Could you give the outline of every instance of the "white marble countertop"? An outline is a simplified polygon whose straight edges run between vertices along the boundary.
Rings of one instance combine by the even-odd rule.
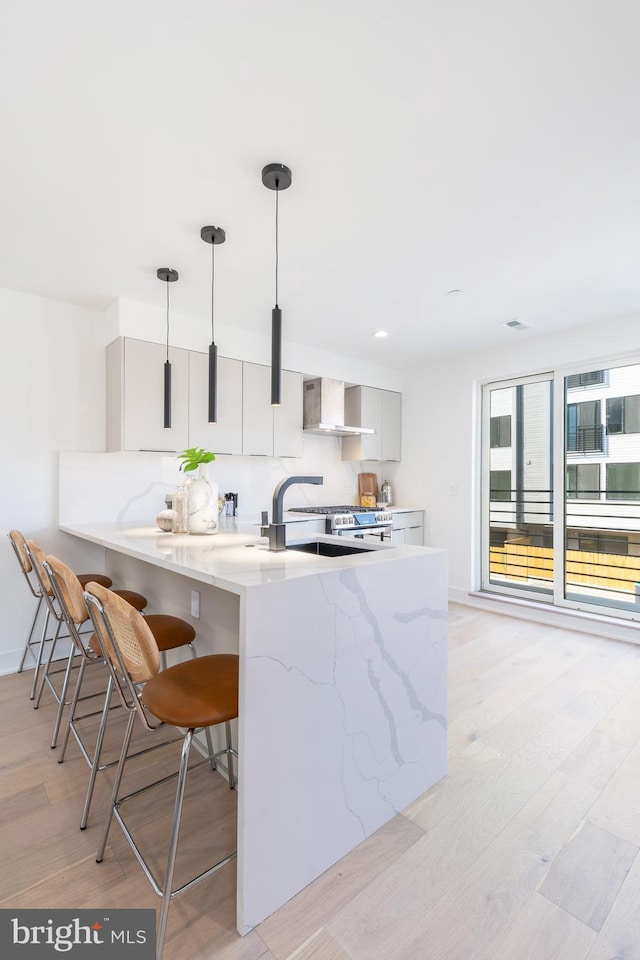
[[[156,565],[239,595],[248,588],[271,582],[314,576],[336,571],[382,564],[412,556],[441,552],[435,548],[369,543],[363,556],[325,557],[293,551],[270,552],[265,538],[261,538],[255,523],[222,518],[220,534],[205,536],[165,534],[152,524],[108,523],[61,525],[61,530],[109,549]],[[341,538],[313,534],[314,539],[345,543]],[[288,536],[288,542],[303,541],[312,538],[308,535],[300,537]]]

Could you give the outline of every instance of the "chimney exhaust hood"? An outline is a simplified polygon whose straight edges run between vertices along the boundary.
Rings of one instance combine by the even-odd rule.
[[[345,425],[344,420],[345,398],[345,382],[326,378],[317,378],[303,382],[303,429],[310,433],[344,437],[375,433],[375,429],[354,425]]]

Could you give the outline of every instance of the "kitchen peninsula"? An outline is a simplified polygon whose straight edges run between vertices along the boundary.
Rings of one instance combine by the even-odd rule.
[[[197,641],[201,652],[240,652],[237,924],[240,934],[246,933],[439,780],[446,771],[446,556],[443,550],[410,546],[379,546],[361,555],[328,558],[297,551],[270,552],[255,525],[230,522],[215,536],[174,535],[140,523],[61,524],[61,530],[106,548],[107,571],[162,602],[196,588],[203,601]]]

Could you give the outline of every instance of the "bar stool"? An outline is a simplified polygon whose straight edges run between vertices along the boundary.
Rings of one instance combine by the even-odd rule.
[[[110,591],[94,583],[88,583],[84,593],[95,629],[122,704],[130,712],[108,811],[96,859],[102,861],[112,821],[115,816],[154,890],[162,898],[157,937],[157,960],[161,960],[170,903],[174,898],[220,869],[236,857],[235,850],[191,880],[173,890],[173,878],[190,750],[195,730],[225,723],[226,747],[200,762],[214,764],[219,756],[226,754],[229,768],[229,787],[234,790],[233,757],[238,755],[231,745],[230,721],[238,717],[238,656],[229,654],[208,655],[172,666],[160,673],[160,652],[144,618]],[[185,730],[177,783],[168,855],[163,880],[159,883],[133,838],[121,809],[127,801],[167,781],[166,777],[123,797],[118,796],[136,716],[147,731],[154,731],[165,723]]]
[[[38,678],[45,644],[47,640],[46,635],[50,617],[49,607],[44,602],[43,590],[39,579],[29,557],[26,547],[26,540],[19,530],[12,529],[8,535],[22,573],[27,583],[30,593],[37,602],[30,629],[24,649],[19,668],[18,673],[23,671],[27,655],[31,656],[34,661],[34,675],[29,699],[35,699]],[[105,575],[88,573],[90,574],[79,574],[78,578],[83,586],[90,581],[97,582],[106,587],[111,587],[112,579]],[[44,603],[45,616],[39,641],[34,640],[33,636],[39,614],[43,608]],[[34,646],[38,646],[38,652],[34,653]]]
[[[73,733],[81,753],[90,768],[90,773],[80,827],[86,828],[97,773],[114,766],[117,761],[101,764],[101,756],[111,703],[113,683],[110,673],[106,690],[81,698],[81,691],[87,668],[93,664],[105,664],[105,659],[95,633],[90,636],[80,628],[91,620],[80,581],[71,569],[55,556],[48,556],[42,563],[70,635],[80,656],[80,665],[58,761],[64,761],[70,733]],[[193,644],[196,634],[192,625],[177,617],[164,614],[149,614],[144,618],[160,650],[162,659],[166,661],[166,651],[188,647],[193,658],[197,656]],[[97,716],[101,719],[92,756],[83,739],[78,725],[80,721]],[[93,698],[104,694],[103,708],[79,715],[76,711],[80,701]],[[136,752],[135,757],[144,753],[156,746]]]
[[[73,642],[64,668],[52,670],[51,666],[57,642],[60,637],[60,630],[65,621],[61,609],[57,603],[49,577],[43,565],[46,558],[43,549],[33,540],[25,541],[27,555],[37,576],[49,614],[58,623],[51,643],[48,657],[44,667],[38,691],[35,698],[34,709],[38,709],[45,685],[48,685],[58,706],[50,747],[55,748],[63,711],[68,702],[66,698],[76,650]],[[119,590],[119,594],[123,600],[141,610],[147,606],[147,600],[142,594],[128,590]],[[59,693],[53,679],[59,674],[63,674],[62,685]]]

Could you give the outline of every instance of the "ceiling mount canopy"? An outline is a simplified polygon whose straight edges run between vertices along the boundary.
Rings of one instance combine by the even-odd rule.
[[[157,278],[163,281],[168,282],[174,282],[178,280],[179,276],[178,271],[170,268],[158,268],[157,273]]]
[[[157,278],[166,283],[166,358],[164,366],[164,428],[168,430],[171,426],[171,365],[169,361],[169,283],[175,282],[180,278],[177,270],[166,267],[158,268],[156,272]]]
[[[211,342],[209,348],[208,387],[208,423],[217,423],[217,346],[215,342],[214,321],[214,296],[215,274],[215,259],[214,254],[215,246],[224,243],[226,239],[225,231],[219,227],[209,225],[201,228],[200,235],[202,240],[210,244],[212,257],[211,262]]]
[[[262,169],[262,183],[269,189],[275,191],[276,195],[275,206],[275,305],[272,311],[271,372],[271,404],[278,407],[281,402],[282,339],[282,312],[278,304],[279,233],[279,192],[290,187],[292,180],[292,174],[290,168],[281,163],[269,163]]]

